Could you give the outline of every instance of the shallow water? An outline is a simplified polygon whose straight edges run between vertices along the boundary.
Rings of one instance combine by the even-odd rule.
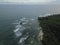
[[[39,30],[37,29],[38,27],[35,19],[23,18],[21,18],[18,22],[14,23],[12,23],[16,25],[15,28],[16,29],[12,31],[14,32],[16,38],[14,38],[19,40],[17,41],[19,45],[26,45],[24,44],[22,43],[26,41],[24,40],[28,40],[26,39],[30,36],[30,32],[32,36],[36,34],[32,32],[34,32],[34,30]],[[17,24],[17,23],[18,23],[19,24]]]

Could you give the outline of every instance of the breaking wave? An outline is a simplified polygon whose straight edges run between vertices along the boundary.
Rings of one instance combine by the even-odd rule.
[[[13,23],[15,26],[15,30],[13,30],[14,33],[16,38],[18,39],[19,38],[18,42],[17,40],[18,44],[19,45],[24,45],[24,43],[23,43],[29,36],[29,32],[26,32],[23,36],[23,32],[28,29],[30,29],[32,24],[33,24],[34,19],[25,18],[21,18],[21,19],[15,21],[17,22]]]

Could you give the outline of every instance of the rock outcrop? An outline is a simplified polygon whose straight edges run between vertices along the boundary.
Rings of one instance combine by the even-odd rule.
[[[43,35],[43,39],[41,40],[43,45],[60,45],[60,14],[52,14],[54,15],[43,17],[38,17],[39,25],[40,26],[42,27]],[[41,39],[41,38],[40,37],[40,39]]]

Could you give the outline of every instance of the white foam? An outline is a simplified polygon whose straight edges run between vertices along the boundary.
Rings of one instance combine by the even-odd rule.
[[[26,28],[20,25],[18,25],[14,28],[17,28],[13,31],[15,32],[20,31],[22,32],[25,28],[26,30]]]
[[[20,19],[20,21],[25,21],[26,19],[27,18],[24,18]]]
[[[35,19],[30,19],[33,21]]]
[[[19,28],[23,26],[20,25],[18,25],[14,28]]]
[[[21,31],[25,30],[26,28],[25,27],[21,27],[20,30]]]
[[[13,24],[18,24],[15,26],[16,30],[15,28],[14,32],[17,38],[21,36],[22,36],[22,32],[26,29],[28,28],[32,28],[29,26],[32,25],[32,21],[34,21],[34,19],[30,19],[22,18],[17,22]],[[24,42],[28,37],[27,35],[30,33],[26,33],[26,36],[23,35],[23,37],[21,37],[18,43],[19,43],[19,44]],[[23,25],[20,24],[21,22],[22,24]]]
[[[23,23],[23,25],[28,23],[29,21],[30,20],[25,20]]]
[[[29,37],[27,35],[26,37],[22,37],[19,41],[19,43],[21,43]]]
[[[23,25],[24,25],[28,23],[23,23]]]
[[[16,32],[20,29],[18,28],[13,31]]]
[[[26,38],[20,38],[22,39],[18,42],[22,43],[25,39]]]
[[[22,33],[18,31],[18,32],[15,33],[16,37],[18,37],[22,35]]]

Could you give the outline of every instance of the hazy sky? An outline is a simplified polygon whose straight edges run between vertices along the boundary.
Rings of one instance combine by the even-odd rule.
[[[0,0],[0,2],[44,2],[42,3],[46,2],[50,2],[55,1],[57,0]]]
[[[56,2],[57,0],[0,0],[0,2],[36,3],[37,4],[37,3],[42,3],[42,4],[45,4],[46,3]],[[58,0],[59,1],[59,0]]]

